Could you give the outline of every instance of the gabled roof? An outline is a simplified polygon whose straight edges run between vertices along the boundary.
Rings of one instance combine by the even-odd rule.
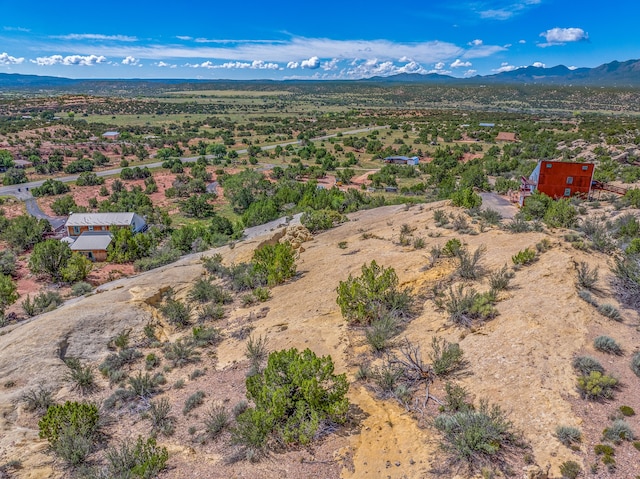
[[[116,213],[72,213],[66,221],[65,226],[102,226],[106,225],[113,226],[129,226],[140,222],[144,223],[144,220],[133,212],[121,212]]]
[[[73,251],[97,251],[106,250],[112,240],[112,235],[108,232],[83,232],[69,248]]]

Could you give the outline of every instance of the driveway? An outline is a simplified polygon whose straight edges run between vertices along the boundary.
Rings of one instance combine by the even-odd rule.
[[[512,219],[518,211],[518,208],[502,196],[495,193],[487,192],[482,192],[480,195],[482,199],[482,209],[491,209],[497,211],[504,219]]]

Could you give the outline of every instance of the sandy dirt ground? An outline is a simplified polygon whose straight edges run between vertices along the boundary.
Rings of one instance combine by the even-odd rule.
[[[350,275],[359,275],[361,266],[373,260],[395,269],[403,285],[412,289],[419,298],[419,313],[399,336],[420,345],[425,356],[434,335],[460,343],[470,366],[458,381],[470,391],[476,403],[483,398],[502,407],[530,445],[530,460],[553,477],[560,477],[559,464],[571,458],[588,471],[594,445],[608,422],[607,416],[623,402],[640,412],[637,378],[623,370],[640,342],[637,312],[621,309],[625,321],[617,323],[600,316],[594,308],[579,298],[575,285],[575,263],[582,260],[601,268],[601,300],[617,305],[607,289],[608,256],[576,250],[562,238],[564,231],[515,234],[496,229],[465,236],[434,224],[432,211],[438,207],[457,214],[461,211],[438,203],[420,206],[392,206],[354,213],[349,222],[305,242],[297,263],[298,277],[272,289],[272,298],[264,304],[244,306],[238,301],[227,307],[227,317],[214,325],[222,330],[225,338],[216,348],[203,349],[200,363],[165,370],[166,383],[160,396],[170,399],[177,422],[175,435],[158,439],[170,452],[169,467],[160,478],[290,477],[345,477],[436,478],[457,476],[455,471],[442,476],[443,457],[437,435],[427,422],[439,412],[433,403],[420,421],[394,401],[381,401],[373,391],[354,378],[363,361],[379,361],[370,352],[361,331],[348,328],[336,303],[336,285]],[[204,273],[196,254],[172,265],[101,286],[95,294],[18,325],[5,328],[0,337],[0,377],[12,386],[0,388],[0,462],[20,458],[25,466],[15,474],[20,478],[66,477],[61,465],[46,453],[46,444],[37,438],[37,418],[18,401],[22,392],[40,383],[53,387],[57,401],[81,398],[63,378],[66,367],[60,358],[60,351],[96,365],[109,353],[107,345],[116,333],[131,327],[133,341],[145,352],[163,353],[144,344],[141,328],[151,320],[160,324],[159,338],[170,341],[190,333],[167,326],[157,308],[163,292],[172,287],[180,299],[186,296],[192,283]],[[244,397],[244,379],[248,367],[244,354],[248,334],[268,336],[268,349],[310,348],[319,355],[332,355],[338,373],[346,373],[350,381],[351,422],[308,448],[274,452],[259,463],[229,461],[235,452],[223,436],[214,441],[198,441],[207,405],[218,401],[230,410]],[[548,238],[552,246],[533,264],[516,271],[512,288],[500,294],[497,318],[467,330],[452,326],[427,296],[431,287],[454,272],[453,262],[443,261],[428,269],[429,249],[457,236],[472,250],[485,245],[484,269],[491,272],[509,263],[515,253]],[[616,400],[606,404],[586,402],[578,397],[571,360],[577,353],[599,354],[606,367],[621,374],[624,384]],[[139,413],[122,412],[111,434],[117,439],[149,434],[150,425]],[[218,249],[226,264],[248,260],[256,247],[276,232]],[[617,477],[600,470],[598,478],[633,477],[640,472],[631,445],[622,445],[618,456]],[[618,359],[593,352],[592,338],[603,332],[620,340],[626,355]],[[576,452],[562,446],[554,436],[556,425],[579,425],[586,437]],[[398,245],[402,225],[410,225],[413,237],[422,237],[427,244],[424,250]],[[185,416],[181,411],[186,398],[197,390],[205,392],[205,404]],[[101,389],[88,398],[99,402],[113,392],[101,377]],[[515,477],[526,477],[523,461],[515,461]],[[472,284],[479,292],[489,289],[486,278]],[[628,419],[637,432],[640,428],[637,416]],[[432,389],[437,396],[443,391],[439,381]],[[180,378],[186,382],[184,388],[173,387]],[[190,380],[196,368],[205,374]],[[139,362],[133,370],[145,368]]]

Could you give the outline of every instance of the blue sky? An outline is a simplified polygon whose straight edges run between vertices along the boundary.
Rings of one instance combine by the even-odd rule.
[[[407,72],[447,74],[458,77],[485,75],[529,65],[547,66],[592,67],[615,60],[640,59],[640,36],[637,32],[640,6],[636,0],[623,0],[606,5],[600,1],[538,0],[484,0],[456,2],[444,0],[409,1],[405,0],[357,2],[327,0],[322,2],[212,1],[161,2],[112,0],[105,2],[0,0],[0,73],[19,73],[84,78],[327,79],[350,79]]]

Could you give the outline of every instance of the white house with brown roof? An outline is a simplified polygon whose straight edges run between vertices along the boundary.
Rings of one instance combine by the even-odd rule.
[[[147,227],[145,220],[136,213],[128,212],[117,213],[72,213],[67,220],[65,224],[65,228],[69,237],[77,237],[81,235],[85,232],[108,232],[115,228],[128,227],[135,233],[146,231]]]

